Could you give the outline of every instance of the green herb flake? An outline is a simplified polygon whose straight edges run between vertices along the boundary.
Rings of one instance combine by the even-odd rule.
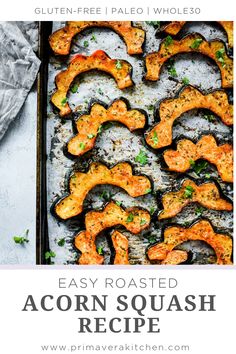
[[[24,234],[24,236],[14,236],[13,239],[16,244],[24,244],[29,242],[28,238],[29,230],[27,229]]]
[[[75,84],[70,88],[72,89],[70,89],[73,94],[77,93],[78,87],[78,86],[79,85]]]
[[[47,260],[51,258],[55,258],[56,257],[56,253],[50,250],[50,251],[45,252],[45,260]]]
[[[98,92],[100,95],[104,95],[104,94],[101,88],[100,89],[99,87]]]
[[[140,222],[140,226],[142,226],[146,224],[147,223],[146,219],[141,219]]]
[[[164,43],[165,47],[167,47],[173,43],[173,38],[169,35],[165,38]]]
[[[111,196],[111,193],[107,191],[103,191],[100,195],[99,197],[101,198],[99,199],[110,200]]]
[[[85,145],[82,141],[79,145],[80,149],[83,150],[85,149]]]
[[[195,172],[197,173],[195,174],[200,174],[206,167],[207,169],[208,164],[207,161],[200,161],[196,163],[195,163],[193,167]]]
[[[201,216],[205,209],[202,207],[197,207],[195,211],[195,213],[197,216]]]
[[[85,47],[87,48],[89,46],[89,42],[86,40],[86,42],[85,40],[83,44],[84,46]]]
[[[102,131],[103,130],[102,125],[100,125],[97,131],[97,134],[100,134]]]
[[[155,146],[156,145],[157,145],[159,140],[158,137],[157,133],[155,130],[152,137],[152,140]]]
[[[97,40],[95,34],[92,34],[91,40],[96,42]]]
[[[135,162],[137,162],[144,166],[145,165],[148,163],[148,157],[146,153],[144,152],[146,151],[140,150],[138,155],[135,158]]]
[[[215,117],[213,114],[205,114],[204,117],[204,119],[208,120],[210,122],[214,122],[216,118]]]
[[[104,253],[103,247],[99,246],[97,250],[97,251],[99,255],[103,255]]]
[[[65,244],[65,238],[62,238],[58,240],[57,245],[61,247],[63,247]]]
[[[146,24],[156,27],[160,28],[160,21],[146,21],[145,20]]]
[[[150,111],[154,111],[154,105],[150,105],[146,108]]]
[[[187,77],[183,77],[182,79],[182,83],[185,85],[189,85],[189,81],[190,82],[188,78]]]
[[[115,202],[117,206],[121,206],[122,203],[119,201],[117,201]]]
[[[194,188],[191,186],[186,186],[185,189],[184,193],[184,197],[187,199],[191,199],[192,197],[193,191],[194,193]]]
[[[88,134],[87,137],[89,139],[91,139],[95,137],[95,135],[93,134]]]
[[[126,223],[132,222],[134,219],[134,215],[131,213],[130,213],[127,218],[126,221]]]
[[[155,212],[155,209],[156,208],[152,207],[150,209],[150,213],[152,216]]]
[[[222,65],[222,67],[225,67],[225,62],[224,58],[225,50],[224,48],[219,49],[221,50],[216,51],[215,55],[217,59]]]
[[[122,69],[122,62],[119,60],[117,60],[116,63],[116,67],[118,70]]]
[[[61,102],[62,106],[65,106],[67,102],[67,98],[66,97],[62,99]]]
[[[206,179],[210,179],[211,177],[209,173],[205,173],[205,177]]]
[[[173,64],[170,64],[168,67],[168,73],[173,77],[177,77],[178,75],[176,69]]]
[[[153,235],[149,235],[147,238],[149,243],[152,244],[156,243],[157,241],[156,237]]]
[[[149,188],[150,189],[146,189],[145,194],[148,194],[152,192],[153,191]]]
[[[190,48],[194,49],[198,49],[200,45],[203,41],[203,39],[199,38],[198,38],[194,40],[190,47]]]
[[[191,159],[190,158],[189,163],[193,168],[195,165],[195,161]]]

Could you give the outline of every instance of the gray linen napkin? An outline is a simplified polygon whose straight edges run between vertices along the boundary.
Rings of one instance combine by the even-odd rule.
[[[9,125],[16,117],[24,103],[25,100],[36,78],[40,65],[40,61],[35,54],[31,45],[35,46],[37,39],[35,35],[35,24],[27,22],[26,31],[20,31],[24,27],[24,23],[20,22],[17,25],[17,22],[0,22],[0,139],[2,138]],[[26,40],[27,36],[31,39],[31,44]],[[36,119],[34,116],[32,119]]]

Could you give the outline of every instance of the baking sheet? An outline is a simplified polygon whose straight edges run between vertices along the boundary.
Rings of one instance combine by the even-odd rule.
[[[66,68],[71,56],[77,53],[88,55],[99,49],[103,50],[112,58],[127,60],[134,67],[132,76],[135,86],[122,91],[118,89],[114,79],[104,73],[91,72],[80,75],[76,80],[80,90],[75,94],[70,92],[68,98],[70,106],[79,114],[87,110],[90,100],[98,100],[108,104],[119,97],[125,97],[129,102],[132,108],[141,108],[147,112],[149,125],[154,125],[154,107],[159,100],[169,97],[174,97],[183,86],[182,79],[186,76],[192,84],[206,93],[210,90],[221,88],[221,78],[218,67],[209,59],[197,54],[183,54],[176,57],[174,65],[178,74],[178,78],[172,78],[168,72],[167,65],[163,67],[162,73],[159,81],[153,83],[143,80],[145,72],[144,57],[128,55],[123,40],[110,29],[87,29],[74,38],[70,58],[59,58],[51,55],[48,68],[47,146],[47,200],[49,245],[51,250],[55,252],[56,256],[52,261],[56,264],[74,264],[80,253],[74,248],[73,243],[75,234],[84,229],[83,217],[75,221],[62,222],[57,220],[51,213],[51,207],[56,198],[63,195],[67,192],[67,181],[66,176],[74,169],[84,169],[92,161],[103,161],[110,166],[125,160],[130,161],[134,168],[135,173],[148,175],[153,182],[155,193],[136,198],[131,198],[122,190],[113,186],[98,186],[91,191],[87,197],[84,206],[85,210],[103,208],[110,197],[122,203],[122,207],[141,206],[149,210],[153,208],[158,211],[158,206],[156,192],[178,188],[178,174],[167,172],[161,169],[162,157],[160,151],[154,152],[146,146],[142,133],[130,133],[128,129],[118,124],[107,124],[97,139],[95,148],[84,156],[73,160],[69,159],[63,152],[65,145],[73,134],[73,125],[71,119],[62,119],[55,113],[49,99],[55,88],[54,80],[57,73]],[[186,226],[195,221],[198,216],[196,212],[197,204],[187,206],[180,214],[170,220],[158,222],[155,213],[150,228],[137,235],[124,231],[129,241],[129,259],[131,264],[150,264],[145,253],[148,246],[154,242],[161,240],[163,226],[170,223],[178,223]],[[218,118],[213,122],[206,121],[203,111],[194,110],[183,115],[174,126],[173,133],[174,138],[183,135],[196,140],[205,132],[211,132],[222,142],[232,142],[232,129],[224,125]],[[215,263],[215,253],[209,246],[202,242],[190,241],[181,245],[181,249],[185,249],[192,252],[192,264]],[[181,36],[190,32],[199,32],[208,40],[219,38],[227,42],[226,33],[215,23],[192,22],[184,27]],[[233,231],[233,214],[228,212],[221,212],[205,210],[201,216],[208,218],[216,228],[231,235]],[[144,54],[158,50],[162,35],[156,34],[157,29],[145,22],[133,22],[137,26],[143,28],[146,32],[146,38],[144,50]],[[97,244],[103,247],[105,258],[105,264],[109,264],[112,250],[109,230],[97,237]],[[219,182],[226,196],[232,198],[232,188],[230,184],[222,183],[214,167],[210,166],[200,177],[207,172]],[[135,162],[135,158],[141,149],[148,155],[148,165],[142,166]],[[63,26],[64,22],[53,22],[53,31]],[[58,244],[59,239],[65,239],[65,244],[62,248]],[[187,174],[195,178],[200,178],[194,172]],[[82,44],[86,41],[90,44],[87,48]]]

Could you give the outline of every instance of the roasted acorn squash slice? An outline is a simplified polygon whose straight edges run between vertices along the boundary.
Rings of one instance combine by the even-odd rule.
[[[58,202],[55,207],[55,212],[57,216],[64,220],[78,215],[82,212],[84,199],[91,189],[98,185],[111,184],[122,188],[132,197],[136,197],[144,195],[150,192],[151,188],[151,184],[148,178],[144,176],[134,176],[132,172],[132,168],[130,164],[125,162],[122,162],[110,169],[100,163],[92,163],[88,172],[86,173],[76,172],[70,177],[69,186],[70,194]]]
[[[219,116],[223,123],[227,125],[233,125],[233,106],[229,104],[228,97],[226,93],[222,90],[218,90],[208,94],[204,95],[197,89],[191,86],[185,87],[177,98],[166,99],[161,102],[159,108],[160,122],[146,134],[146,142],[153,148],[158,149],[170,145],[172,142],[172,130],[174,121],[187,111],[194,109],[206,109],[210,110],[218,116]]]
[[[228,265],[232,264],[231,260],[232,254],[232,240],[230,236],[221,234],[215,233],[209,221],[205,220],[201,220],[189,228],[184,228],[179,226],[169,227],[164,231],[164,241],[149,248],[148,253],[148,258],[151,260],[157,260],[164,261],[168,256],[168,254],[174,250],[174,248],[186,241],[191,240],[199,240],[204,241],[210,245],[214,250],[216,254],[217,259],[216,263],[222,265]]]
[[[113,202],[110,202],[103,211],[92,211],[87,213],[85,217],[85,224],[86,230],[79,233],[75,238],[75,247],[82,252],[82,254],[78,262],[80,264],[102,264],[104,260],[103,256],[97,253],[95,241],[98,234],[106,229],[117,225],[121,225],[134,234],[138,234],[144,229],[148,227],[150,223],[150,214],[146,210],[137,208],[130,208],[125,210]],[[127,242],[119,237],[119,242],[117,238],[117,234],[113,235],[113,242],[116,249],[120,248],[124,245],[125,254],[123,258],[127,259]],[[118,262],[118,254],[117,256],[116,262]]]
[[[115,101],[108,109],[104,108],[101,104],[95,103],[91,109],[90,114],[86,115],[82,115],[76,122],[76,127],[79,133],[69,141],[68,146],[68,152],[73,155],[77,156],[82,155],[93,148],[95,144],[98,133],[102,124],[109,121],[114,121],[119,122],[125,125],[131,131],[145,127],[146,118],[144,114],[140,111],[135,109],[129,110],[125,101],[120,99]]]
[[[76,76],[82,73],[90,71],[95,69],[101,71],[109,73],[115,80],[117,84],[119,89],[123,89],[132,86],[133,84],[131,77],[131,65],[127,61],[123,60],[111,59],[103,50],[98,50],[90,56],[80,55],[76,55],[71,61],[67,69],[57,74],[55,81],[57,89],[51,98],[52,103],[60,110],[60,116],[65,116],[71,113],[71,110],[67,101],[67,95],[69,88]]]
[[[156,81],[160,78],[160,72],[163,65],[167,60],[176,55],[180,53],[197,52],[209,57],[209,58],[213,59],[219,68],[221,75],[223,88],[231,88],[233,85],[233,59],[227,55],[224,43],[222,41],[216,40],[209,42],[203,37],[199,34],[195,33],[187,36],[180,40],[174,40],[168,41],[164,39],[161,44],[158,52],[151,53],[146,56],[146,65],[147,71],[146,78],[147,80]]]
[[[144,30],[138,28],[133,26],[132,25],[131,21],[68,21],[66,26],[58,30],[52,34],[49,38],[49,42],[51,47],[55,54],[61,55],[65,55],[69,54],[72,40],[75,35],[79,33],[88,28],[95,27],[102,27],[109,28],[113,30],[118,34],[119,34],[126,44],[127,46],[127,51],[129,55],[138,54],[142,54],[143,50],[141,49],[145,39],[145,34]]]
[[[187,139],[183,139],[178,142],[176,150],[166,150],[163,155],[166,163],[170,171],[184,172],[191,168],[192,164],[199,159],[204,159],[215,165],[221,177],[222,181],[227,182],[233,183],[233,149],[232,145],[228,144],[218,145],[215,139],[212,135],[206,135],[201,138],[196,144],[191,141]]]
[[[182,211],[182,209],[190,203],[200,203],[203,207],[214,210],[219,210],[232,211],[233,207],[231,203],[221,198],[219,190],[215,183],[210,182],[202,184],[198,186],[194,181],[187,179],[183,181],[180,189],[176,192],[169,192],[164,194],[162,198],[163,210],[159,215],[158,220],[164,219],[171,218],[175,216]]]
[[[164,28],[164,30],[167,34],[172,35],[176,35],[182,29],[186,22],[187,21],[172,21],[171,23],[167,24]],[[233,48],[233,21],[217,21],[223,28],[227,34],[228,42],[229,47]]]

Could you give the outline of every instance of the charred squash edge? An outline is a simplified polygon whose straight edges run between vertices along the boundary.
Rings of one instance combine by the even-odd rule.
[[[174,120],[172,124],[171,131],[171,142],[170,144],[155,148],[154,144],[151,145],[151,144],[147,142],[148,138],[155,129],[161,122],[165,122],[165,118],[164,116],[161,120],[160,112],[160,108],[161,104],[165,104],[165,102],[172,101],[181,99],[181,95],[183,94],[185,90],[189,89],[193,90],[197,92],[203,97],[208,97],[215,93],[220,92],[224,93],[226,95],[228,102],[228,108],[232,107],[233,110],[233,105],[230,104],[229,101],[228,95],[226,91],[222,89],[213,90],[209,90],[206,94],[203,94],[199,89],[192,85],[188,85],[181,88],[174,97],[170,98],[165,98],[158,101],[155,107],[154,114],[154,119],[158,123],[148,129],[145,133],[145,140],[148,146],[155,150],[164,148],[172,144],[172,140],[173,126],[175,121],[180,118],[185,113],[195,109],[204,110],[208,110],[212,112],[224,123],[221,117],[218,116],[214,111],[210,110],[206,107],[198,107],[200,108],[194,107],[187,111],[181,112]],[[232,113],[232,125],[233,123],[233,111]]]
[[[183,140],[187,140],[191,142],[196,145],[202,138],[209,135],[213,137],[216,142],[217,146],[219,147],[223,145],[231,145],[232,147],[232,152],[233,150],[233,144],[230,140],[230,142],[219,142],[219,138],[218,140],[214,133],[210,132],[205,132],[205,133],[201,135],[198,139],[192,139],[186,136],[182,135],[175,139],[169,147],[163,151],[161,165],[162,163],[162,169],[167,171],[176,173],[180,175],[184,174],[185,172],[189,171],[193,168],[191,167],[184,171],[178,171],[170,170],[169,167],[166,162],[164,156],[166,152],[170,150],[175,150],[176,152],[179,143]],[[223,180],[215,164],[214,164],[203,158],[201,158],[194,161],[204,160],[215,167],[219,176],[223,182],[228,183],[233,183],[233,179],[230,181]]]
[[[128,100],[122,97],[121,97],[114,100],[108,105],[98,100],[91,100],[88,110],[86,112],[82,112],[76,120],[77,121],[73,121],[73,129],[75,133],[70,139],[67,144],[65,154],[69,156],[67,157],[72,157],[84,155],[87,152],[93,149],[96,143],[96,141],[98,134],[93,134],[93,143],[91,147],[87,149],[86,150],[86,146],[79,154],[75,154],[71,152],[70,146],[70,142],[74,139],[79,138],[80,133],[77,127],[77,124],[81,118],[81,117],[86,116],[90,116],[94,105],[98,105],[103,108],[107,111],[116,103],[120,101],[124,103],[125,104],[127,113],[133,111],[137,111],[143,118],[143,125],[134,129],[130,130],[129,126],[124,122],[117,120],[109,120],[109,119],[100,124],[99,126],[101,126],[107,122],[113,122],[121,124],[126,127],[132,132],[138,131],[144,129],[147,125],[147,114],[144,110],[136,108],[131,108],[131,107]]]
[[[176,214],[167,218],[160,218],[161,214],[165,211],[162,201],[163,201],[163,197],[168,193],[175,193],[180,191],[185,181],[191,180],[197,187],[201,186],[205,184],[213,183],[216,187],[219,193],[220,198],[224,200],[226,202],[231,205],[232,209],[231,210],[223,209],[212,209],[214,210],[228,212],[233,210],[233,204],[231,199],[224,195],[224,194],[220,185],[217,180],[216,180],[212,178],[205,180],[207,179],[202,179],[196,180],[189,176],[185,176],[185,177],[179,179],[177,185],[178,183],[177,189],[176,187],[174,191],[171,187],[163,192],[159,192],[158,195],[159,200],[160,198],[160,203],[158,203],[158,207],[159,205],[161,210],[158,213],[158,220],[164,220],[176,217],[177,215],[183,211],[183,210],[187,205],[182,208],[179,213]],[[192,202],[191,199],[190,199],[188,204],[193,203],[197,205],[203,206],[200,201],[196,201]],[[209,208],[205,207],[204,208],[211,210],[213,210]]]
[[[69,191],[62,196],[57,198],[56,198],[54,202],[52,203],[51,210],[52,215],[61,221],[65,221],[69,219],[77,219],[78,216],[82,213],[83,209],[83,207],[81,211],[81,212],[75,215],[70,216],[72,217],[64,218],[64,219],[59,216],[56,210],[57,206],[66,198],[71,195],[70,190],[70,181],[73,175],[77,172],[81,173],[86,174],[88,173],[91,167],[91,165],[96,164],[101,165],[105,167],[109,170],[110,170],[121,164],[125,163],[130,166],[132,175],[132,177],[142,177],[146,179],[146,180],[149,184],[150,188],[147,188],[151,190],[146,193],[145,193],[141,195],[145,195],[151,193],[152,190],[153,192],[153,183],[151,179],[147,176],[144,174],[134,174],[134,169],[131,163],[127,161],[121,161],[115,164],[110,167],[105,163],[100,161],[96,161],[91,163],[86,170],[72,170],[68,175],[66,183],[66,189]],[[124,190],[121,186],[120,188]],[[87,196],[89,192],[88,192],[86,196]],[[83,203],[85,199],[86,198],[84,198]],[[115,186],[119,187],[118,185]],[[90,190],[91,191],[94,187]]]
[[[55,80],[56,89],[51,97],[51,101],[55,107],[59,110],[59,116],[64,117],[70,115],[72,111],[67,101],[67,95],[71,85],[76,77],[83,73],[95,70],[107,73],[116,81],[117,85],[120,89],[124,89],[129,87],[133,85],[132,76],[132,67],[130,63],[125,60],[121,59],[111,59],[103,50],[98,50],[89,56],[86,56],[81,54],[75,55],[70,62],[66,70],[61,71],[56,75]],[[74,63],[80,60],[84,60],[88,59],[92,62],[97,59],[101,61],[105,62],[105,66],[106,64],[112,65],[112,69],[107,70],[99,68],[93,64],[85,70],[79,70],[74,76],[74,72],[71,68]],[[124,68],[124,73],[121,80],[121,84],[119,86],[119,81],[115,75],[111,71],[113,68],[118,74],[121,69],[117,69],[116,66],[117,61],[121,62],[127,66],[127,70]],[[73,73],[72,78],[67,84],[68,88],[63,88],[66,86],[61,84],[61,89],[59,89],[59,86],[64,79],[69,75],[70,69]],[[61,102],[65,99],[65,103]]]
[[[87,256],[91,255],[96,260],[92,263],[81,263],[84,264],[102,264],[104,260],[104,257],[97,254],[95,242],[98,235],[105,230],[113,228],[120,225],[124,228],[130,232],[138,235],[139,234],[150,225],[151,220],[151,216],[147,210],[143,208],[139,207],[123,208],[119,206],[113,201],[108,202],[103,209],[98,211],[94,209],[85,215],[85,230],[80,231],[74,238],[74,243],[75,249],[81,253],[80,259],[79,257],[78,262],[80,264],[80,260],[82,255],[87,255]],[[120,219],[115,223],[111,225],[109,223],[101,225],[102,229],[92,235],[88,231],[88,235],[86,235],[87,230],[88,226],[89,228],[88,219],[86,223],[86,218],[90,218],[95,215],[96,216],[100,215],[100,219],[104,220],[104,214],[106,214],[108,209],[114,207],[119,210],[120,214],[124,215],[128,218],[131,212],[136,212],[140,213],[143,212],[149,219],[146,224],[142,225],[138,222],[137,232],[132,231],[130,226],[136,222],[133,220],[129,222],[125,223],[120,223]],[[76,244],[76,240],[81,233],[85,233],[85,239],[86,237],[91,240],[90,251],[83,252]],[[88,240],[82,244],[88,245]],[[138,219],[136,223],[139,221]]]
[[[189,39],[193,41],[197,39],[202,39],[202,42],[197,49],[193,49],[189,51],[181,51],[181,50],[177,53],[173,55],[167,55],[165,59],[161,65],[156,69],[154,74],[150,72],[152,72],[152,65],[148,63],[149,58],[156,58],[160,52],[165,46],[165,38],[161,42],[159,48],[157,52],[148,53],[145,58],[146,73],[145,78],[148,81],[158,81],[160,78],[162,66],[171,58],[183,53],[198,53],[209,58],[215,62],[218,67],[221,74],[222,88],[233,88],[233,60],[227,53],[227,49],[225,43],[219,39],[215,39],[211,41],[207,41],[201,34],[197,33],[191,33],[178,40],[173,40],[174,44],[179,44],[180,42],[184,42]],[[215,42],[220,43],[222,48],[224,48],[224,52],[225,56],[230,63],[231,61],[230,77],[232,78],[228,79],[226,77],[225,69],[222,65],[217,59],[214,52],[214,58],[211,58],[209,55],[202,53],[200,48],[202,43],[206,43],[210,44]],[[224,77],[223,75],[224,72]]]
[[[188,21],[172,21],[163,27],[163,31],[170,35],[176,36],[183,28]],[[227,36],[228,46],[231,48],[233,48],[233,25],[233,21],[213,21],[216,22],[222,27],[225,32]],[[226,29],[226,26],[223,24],[226,22],[230,23],[232,27],[230,30]],[[176,30],[172,27],[177,26]]]
[[[74,37],[78,34],[88,29],[95,28],[106,28],[110,29],[120,36],[120,38],[125,42],[127,49],[127,53],[130,55],[142,54],[143,52],[143,47],[145,40],[145,36],[146,34],[144,30],[140,28],[133,26],[132,21],[83,21],[86,22],[101,22],[102,24],[103,25],[95,24],[88,25],[80,30],[79,30],[71,36],[71,38],[68,43],[68,50],[62,51],[58,51],[54,49],[55,46],[53,45],[54,39],[59,32],[61,33],[65,33],[65,29],[69,27],[70,27],[70,22],[84,22],[82,21],[68,21],[67,25],[51,34],[49,38],[49,43],[52,50],[56,55],[68,55],[70,52],[73,37]],[[113,23],[117,24],[122,24],[122,22],[130,22],[130,27],[129,27],[132,31],[136,31],[136,33],[141,32],[139,33],[143,35],[142,41],[140,41],[140,44],[135,46],[133,42],[129,40],[129,36],[125,35],[126,34],[123,35],[117,31],[114,27]]]
[[[197,224],[203,221],[205,221],[209,223],[214,233],[215,238],[218,234],[221,235],[228,237],[231,241],[232,242],[231,247],[231,254],[229,257],[228,263],[221,263],[219,264],[232,265],[233,263],[233,238],[225,232],[222,231],[215,227],[213,227],[212,223],[209,219],[205,218],[199,218],[192,222],[188,227],[186,227],[177,223],[169,223],[168,226],[164,226],[162,229],[162,238],[161,236],[162,241],[154,244],[150,246],[146,249],[147,258],[150,259],[148,255],[148,252],[151,248],[161,244],[166,244],[165,241],[165,231],[170,228],[175,227],[177,227],[184,230],[189,230]],[[173,250],[179,245],[186,241],[184,241],[178,244],[178,245],[174,246]],[[215,252],[215,248],[211,245],[210,245],[214,250]],[[216,264],[218,264],[218,261],[216,261]],[[170,251],[168,253],[172,251],[170,249]]]

